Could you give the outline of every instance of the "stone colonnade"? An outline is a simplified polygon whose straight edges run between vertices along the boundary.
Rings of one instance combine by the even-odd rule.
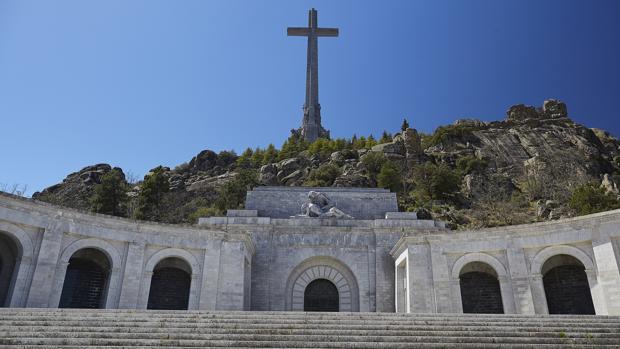
[[[61,209],[19,198],[0,195],[0,235],[17,246],[17,256],[10,285],[0,285],[9,288],[4,306],[50,308],[59,307],[71,260],[79,251],[94,250],[101,252],[108,260],[109,264],[102,308],[147,309],[152,276],[157,263],[169,258],[179,259],[188,265],[191,270],[188,309],[221,310],[248,310],[251,289],[245,286],[249,277],[254,246],[247,234],[226,234],[220,231],[187,228],[179,226],[140,222],[100,215],[82,213],[68,209]]]
[[[79,284],[80,265],[75,256],[101,256],[106,275],[105,290],[98,305],[106,308],[143,309],[149,306],[152,287],[163,274],[178,265],[188,285],[184,308],[207,310],[304,310],[307,286],[318,280],[333,287],[339,311],[364,311],[430,313],[460,313],[473,306],[478,310],[522,314],[546,314],[562,300],[549,294],[551,277],[560,278],[569,270],[578,270],[584,278],[572,280],[573,284],[583,286],[592,300],[592,312],[601,315],[620,315],[620,210],[551,222],[469,231],[448,231],[434,221],[412,220],[398,216],[392,219],[344,220],[339,221],[291,218],[283,219],[249,216],[208,218],[198,227],[158,224],[85,213],[6,195],[0,193],[0,278],[11,282],[0,284],[0,306],[21,307],[59,307],[65,298],[67,279]],[[462,282],[486,274],[486,288],[496,290],[495,294],[475,304],[462,291]]]
[[[584,273],[592,300],[595,315],[620,315],[620,211],[612,211],[592,215],[550,222],[461,232],[428,232],[424,234],[406,234],[390,252],[395,260],[396,285],[395,290],[396,308],[397,312],[432,313],[463,313],[463,298],[461,294],[461,280],[463,273],[481,266],[498,281],[504,313],[519,314],[549,314],[549,307],[544,282],[545,270],[556,265],[547,266],[556,258],[571,259]]]

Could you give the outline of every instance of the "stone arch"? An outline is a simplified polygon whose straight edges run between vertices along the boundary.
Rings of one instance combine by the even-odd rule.
[[[320,279],[324,279],[329,281],[335,285],[338,291],[339,301],[339,311],[344,312],[355,312],[359,311],[359,290],[356,278],[350,269],[342,262],[334,258],[326,256],[319,256],[317,257],[312,257],[302,262],[291,271],[286,288],[287,300],[286,309],[296,311],[303,311],[304,303],[304,295],[306,287],[313,281]]]
[[[568,255],[574,257],[582,263],[587,271],[595,272],[595,265],[587,254],[581,250],[573,246],[565,245],[559,245],[557,246],[550,246],[545,248],[538,252],[532,261],[530,270],[532,275],[540,275],[544,264],[548,259],[556,255]]]
[[[60,256],[55,275],[55,279],[51,297],[51,304],[55,307],[59,306],[63,287],[69,262],[72,256],[79,251],[85,249],[94,249],[103,253],[108,259],[111,265],[107,293],[105,297],[105,308],[116,308],[118,305],[118,299],[120,290],[122,258],[118,250],[107,241],[95,238],[85,238],[74,241],[65,248]]]
[[[189,303],[189,296],[191,284],[191,278],[192,270],[190,265],[183,259],[176,257],[166,257],[158,262],[153,270],[147,304],[147,309],[172,310],[187,310]]]
[[[5,303],[0,305],[1,306],[5,305],[11,307],[24,307],[26,302],[26,297],[33,271],[33,265],[34,245],[29,235],[22,229],[18,226],[4,221],[0,221],[0,234],[4,235],[13,242],[17,250],[13,268],[11,272],[11,283],[7,290]]]
[[[506,277],[507,273],[505,268],[503,264],[496,258],[488,254],[484,253],[469,253],[460,257],[455,263],[452,270],[452,277],[458,280],[460,273],[464,266],[473,262],[479,262],[484,263],[490,266],[494,269],[497,274],[497,277]]]
[[[498,280],[501,297],[501,303],[504,313],[510,314],[516,312],[511,283],[507,270],[502,262],[495,257],[485,253],[476,252],[466,254],[457,259],[452,269],[453,288],[455,305],[458,311],[464,312],[461,288],[461,274],[463,270],[477,264],[471,271],[483,271]]]
[[[557,245],[555,246],[549,246],[544,248],[536,254],[532,260],[530,267],[530,276],[536,313],[543,314],[549,314],[549,308],[542,274],[545,263],[553,257],[563,255],[573,257],[583,265],[595,310],[596,314],[605,314],[604,309],[604,297],[600,292],[600,288],[596,286],[598,285],[596,266],[592,259],[583,251],[576,247],[568,245]]]
[[[177,258],[182,260],[188,264],[191,270],[190,295],[189,293],[188,309],[193,310],[198,309],[198,305],[199,297],[201,268],[195,256],[191,253],[185,250],[176,248],[165,248],[158,251],[151,256],[146,263],[143,274],[141,286],[141,291],[138,308],[146,309],[148,305],[148,301],[153,273],[153,271],[157,264],[167,258]]]

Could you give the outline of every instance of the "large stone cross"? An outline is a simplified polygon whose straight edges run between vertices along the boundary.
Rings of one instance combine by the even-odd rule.
[[[287,28],[287,36],[304,36],[308,37],[307,57],[306,84],[306,95],[304,107],[304,116],[301,130],[301,134],[307,142],[314,142],[318,137],[329,137],[329,133],[322,127],[321,122],[320,107],[318,95],[318,37],[337,37],[339,33],[338,28],[319,28],[317,21],[317,12],[313,7],[309,12],[309,22],[308,27],[291,27]]]

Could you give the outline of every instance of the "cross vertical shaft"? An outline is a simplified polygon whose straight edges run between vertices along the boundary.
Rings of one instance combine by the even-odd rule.
[[[304,36],[308,37],[307,52],[306,89],[305,103],[303,108],[304,114],[302,124],[300,131],[302,137],[308,142],[312,142],[321,137],[329,138],[329,132],[322,127],[321,122],[320,107],[318,95],[318,37],[322,36],[337,37],[339,33],[337,28],[318,28],[317,12],[314,8],[309,11],[307,28],[288,27],[287,32],[288,36]]]

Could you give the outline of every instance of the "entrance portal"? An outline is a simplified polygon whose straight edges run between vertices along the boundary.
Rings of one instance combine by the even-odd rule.
[[[548,306],[549,314],[575,314],[594,315],[595,311],[588,281],[584,266],[580,261],[573,257],[568,255],[557,255],[546,261],[542,268],[543,279],[543,283]]]
[[[471,262],[463,267],[459,276],[460,282],[460,287],[463,310],[464,313],[477,313],[500,314],[504,313],[503,305],[500,286],[496,271],[488,264],[481,262]]]
[[[16,244],[7,236],[0,234],[0,307],[9,306],[15,279],[14,281],[16,267],[19,255],[19,252]]]
[[[187,310],[188,306],[191,282],[191,267],[183,260],[179,258],[171,257],[159,262],[154,268],[151,283],[148,301],[147,309],[172,310]]]
[[[67,268],[59,305],[59,308],[105,308],[105,299],[107,291],[108,281],[111,265],[108,258],[101,251],[91,248],[87,248],[78,251],[71,256]]]
[[[304,311],[333,312],[339,312],[339,296],[337,288],[331,281],[324,279],[316,279],[308,284],[304,293]]]

